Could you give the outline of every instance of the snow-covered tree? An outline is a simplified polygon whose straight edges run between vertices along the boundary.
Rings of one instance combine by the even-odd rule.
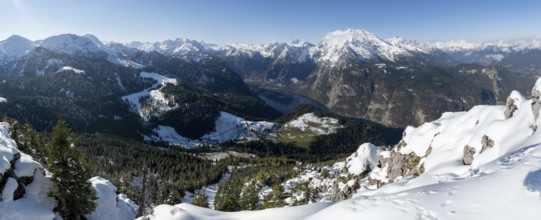
[[[90,164],[83,152],[75,148],[71,140],[71,131],[66,122],[60,119],[52,132],[51,141],[47,144],[46,148],[48,159],[48,168],[53,174],[52,179],[53,183],[52,194],[57,199],[58,203],[55,209],[65,219],[79,219],[85,215],[91,213],[96,207],[97,196],[89,180],[91,176]]]

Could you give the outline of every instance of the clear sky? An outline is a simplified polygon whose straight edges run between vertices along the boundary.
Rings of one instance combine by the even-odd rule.
[[[357,0],[163,0],[0,0],[0,40],[16,34],[35,40],[62,33],[93,34],[102,40],[125,42],[136,40],[143,41],[162,41],[167,39],[186,38],[221,44],[240,42],[252,43],[287,42],[298,39],[316,43],[327,33],[336,30],[349,28],[364,29],[383,38],[397,36],[424,41],[464,40],[487,41],[541,36],[541,1],[537,0],[498,0],[376,0],[371,1]]]

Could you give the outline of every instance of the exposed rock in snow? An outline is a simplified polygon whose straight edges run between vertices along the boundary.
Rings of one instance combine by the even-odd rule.
[[[531,93],[532,95],[532,106],[531,104],[532,111],[534,115],[534,120],[537,120],[539,113],[541,102],[540,98],[541,94],[541,78],[539,78],[536,82],[535,86],[533,88]]]
[[[464,145],[464,156],[463,161],[464,165],[471,165],[473,161],[474,157],[474,155],[476,152],[475,148],[469,147],[471,146],[466,145],[465,147]]]
[[[481,153],[485,152],[484,151],[489,149],[493,147],[494,145],[494,141],[491,139],[486,135],[485,134],[482,138],[481,143],[482,141],[482,148],[480,152]]]
[[[526,101],[526,100],[518,91],[514,90],[514,92],[513,90],[508,98],[507,97],[505,115],[506,119],[507,119],[513,116],[514,113],[518,108],[522,102]]]
[[[9,126],[7,123],[0,122],[0,179],[5,179],[7,182],[0,182],[0,220],[38,219],[51,219],[55,216],[52,210],[56,203],[53,198],[50,198],[48,194],[51,184],[49,180],[45,178],[44,171],[40,164],[35,161],[29,156],[23,153],[18,150],[14,140],[10,139],[8,130]]]

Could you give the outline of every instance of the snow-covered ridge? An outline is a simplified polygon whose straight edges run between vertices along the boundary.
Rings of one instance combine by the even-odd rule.
[[[33,42],[27,39],[17,35],[14,35],[2,41],[0,41],[0,60],[5,59],[12,59],[20,57],[26,54],[30,51],[34,49],[36,46]]]
[[[123,45],[131,48],[135,48],[140,50],[148,52],[155,51],[163,54],[168,56],[173,55],[181,55],[190,53],[195,52],[204,52],[213,45],[203,43],[194,40],[178,38],[174,40],[168,40],[161,42],[156,42],[152,43],[146,42],[130,42]]]
[[[463,40],[458,40],[442,42],[433,42],[432,44],[437,48],[443,51],[448,52],[469,52],[485,50],[490,50],[493,52],[501,52],[505,53],[512,52],[518,52],[526,50],[535,49],[541,49],[541,36],[539,37],[526,39],[516,40],[502,40],[494,42],[469,41]]]
[[[222,56],[234,56],[245,55],[252,57],[258,55],[264,58],[279,59],[286,59],[291,62],[296,62],[301,63],[310,60],[315,60],[333,63],[339,61],[344,53],[351,53],[356,57],[362,60],[366,60],[375,58],[382,59],[393,62],[398,61],[399,57],[412,56],[412,52],[417,53],[430,53],[438,49],[428,44],[397,38],[388,40],[384,40],[365,30],[348,29],[343,31],[336,31],[329,33],[316,45],[306,42],[297,40],[290,43],[248,44],[238,43],[226,45],[217,45],[185,39],[178,39],[152,43],[132,42],[124,44],[125,46],[139,49],[145,51],[156,51],[166,55],[181,55],[199,52]]]
[[[283,59],[289,62],[298,63],[309,61],[317,61],[335,63],[341,59],[344,54],[352,55],[361,60],[378,59],[388,62],[396,62],[408,57],[425,54],[434,54],[441,51],[449,53],[459,52],[464,53],[485,50],[491,51],[493,56],[497,57],[498,53],[517,52],[530,49],[541,49],[541,37],[511,41],[505,40],[494,42],[471,42],[462,40],[443,42],[419,42],[398,37],[382,39],[367,31],[356,29],[346,29],[328,33],[321,41],[316,44],[297,40],[290,43],[279,42],[262,44],[252,44],[238,43],[226,45],[220,45],[194,40],[178,38],[174,40],[168,40],[161,42],[131,42],[127,43],[103,42],[96,37],[89,34],[82,36],[71,34],[65,34],[54,36],[34,42],[16,35],[0,42],[0,60],[19,58],[38,46],[44,47],[57,52],[71,54],[105,53],[109,61],[115,64],[140,68],[144,66],[129,59],[128,56],[135,54],[139,50],[149,52],[154,51],[168,56],[175,55],[196,54],[200,53],[226,57],[235,56],[245,56],[254,57],[258,56],[275,60]]]
[[[54,51],[66,53],[70,54],[79,53],[93,53],[106,50],[105,46],[93,35],[80,36],[72,34],[63,34],[61,35],[53,36],[45,39],[41,42],[40,46]]]

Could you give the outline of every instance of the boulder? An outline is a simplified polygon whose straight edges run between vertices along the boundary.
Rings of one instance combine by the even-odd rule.
[[[539,78],[536,82],[535,86],[533,88],[531,93],[532,97],[532,111],[534,115],[534,119],[537,120],[541,103],[540,99],[541,93],[541,78]]]
[[[506,104],[506,109],[504,113],[506,119],[511,118],[520,105],[520,104],[526,100],[524,96],[517,91],[512,91],[510,95],[507,99]]]
[[[464,148],[464,154],[463,161],[464,165],[471,165],[473,161],[475,152],[476,152],[475,148],[469,147],[471,146],[466,145]]]

